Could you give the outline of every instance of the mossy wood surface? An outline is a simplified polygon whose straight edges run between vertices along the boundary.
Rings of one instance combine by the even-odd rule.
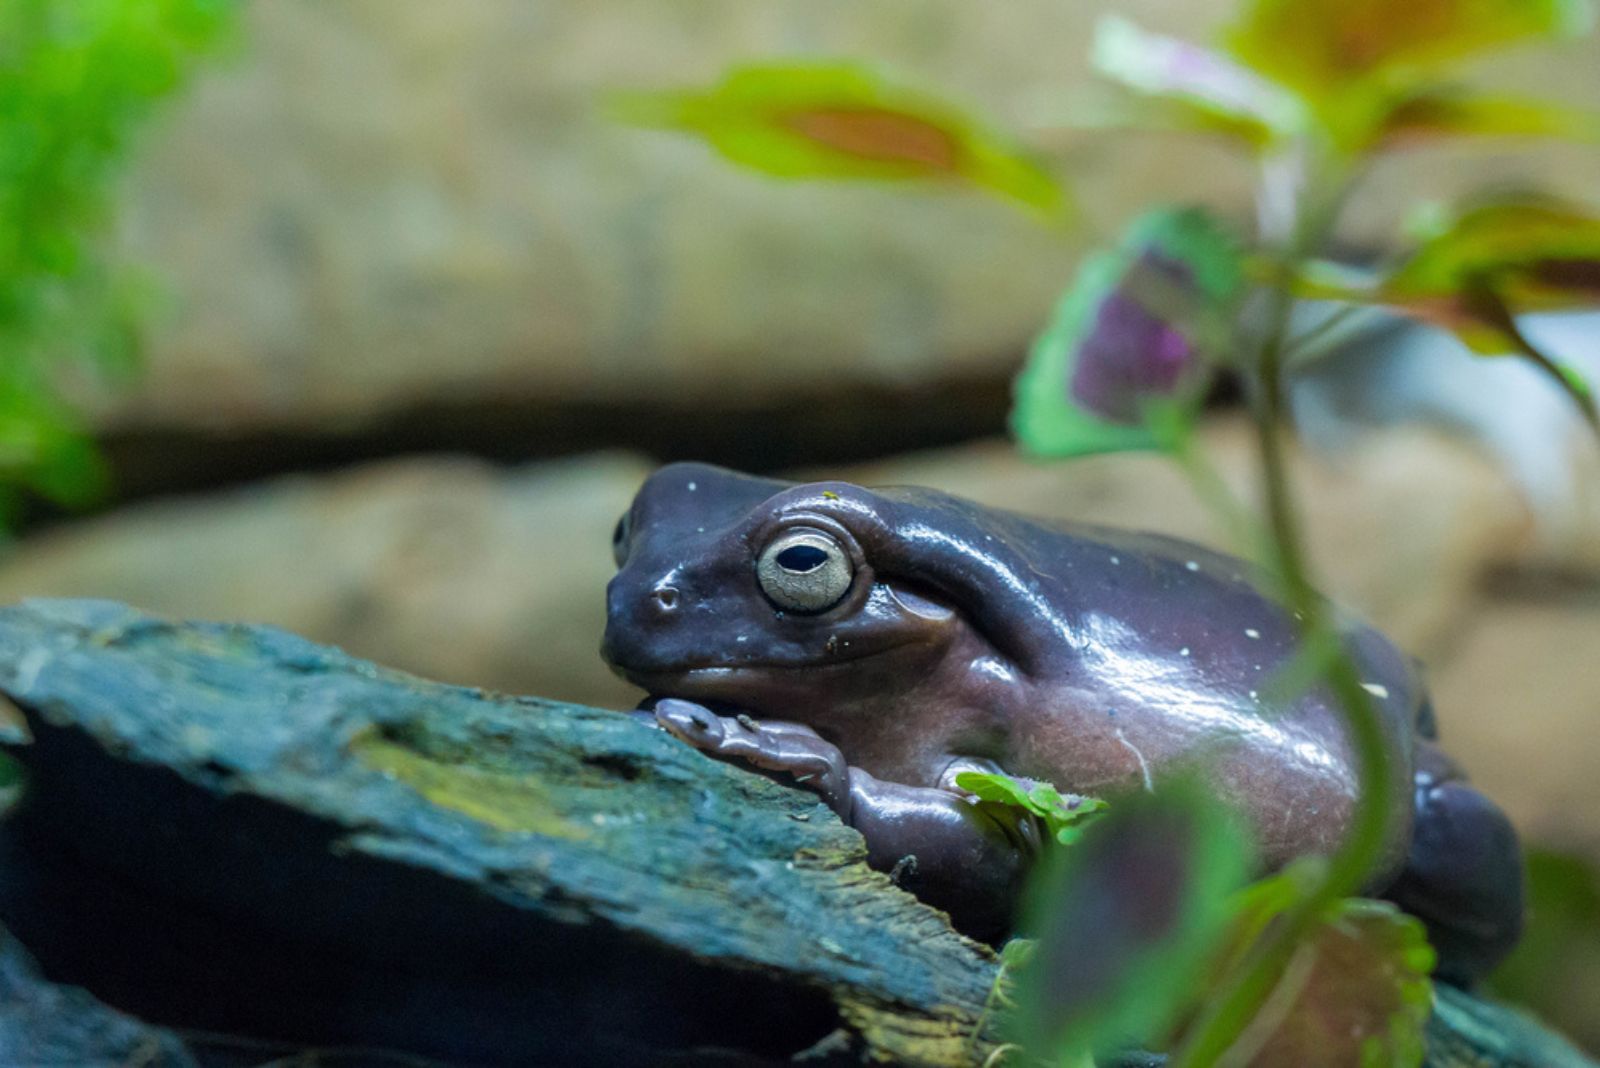
[[[618,713],[435,684],[370,664],[270,628],[164,622],[108,602],[32,602],[0,611],[0,723],[29,774],[25,798],[0,828],[0,917],[54,983],[86,986],[94,999],[41,980],[24,960],[0,956],[0,978],[22,1010],[0,1006],[0,1053],[23,1031],[82,1018],[124,1042],[139,1024],[101,1004],[161,1026],[144,1037],[148,1065],[250,1065],[298,1048],[389,1049],[458,1064],[831,1064],[968,1065],[981,1063],[993,1046],[973,1034],[996,970],[995,957],[865,866],[862,842],[809,794],[720,763]],[[1430,1030],[1433,1066],[1558,1066],[1591,1064],[1520,1016],[1447,992]],[[387,1054],[349,1053],[338,1064],[395,1063]],[[249,1036],[246,1046],[195,1034]],[[58,1006],[28,1016],[26,1004]]]

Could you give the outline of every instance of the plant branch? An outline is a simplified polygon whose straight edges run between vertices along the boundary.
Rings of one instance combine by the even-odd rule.
[[[1377,714],[1348,653],[1340,649],[1328,662],[1324,676],[1344,714],[1350,734],[1360,786],[1345,839],[1322,877],[1263,934],[1224,981],[1220,993],[1206,1002],[1173,1058],[1173,1068],[1195,1068],[1222,1060],[1270,997],[1301,942],[1334,901],[1359,891],[1383,856],[1388,835],[1391,798],[1390,759]],[[1276,258],[1263,337],[1258,349],[1252,405],[1271,554],[1270,564],[1304,641],[1324,630],[1329,606],[1315,593],[1288,473],[1283,437],[1287,420],[1284,367],[1294,300],[1291,284],[1300,264],[1329,234],[1348,185],[1346,175],[1327,175],[1321,185],[1322,199],[1298,207],[1281,255]],[[1297,184],[1279,172],[1275,187]]]

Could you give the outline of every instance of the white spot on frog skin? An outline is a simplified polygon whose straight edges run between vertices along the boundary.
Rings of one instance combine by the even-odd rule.
[[[1180,649],[1180,656],[1184,657],[1188,657],[1191,655],[1191,651],[1189,647],[1186,646]]]
[[[1381,699],[1386,699],[1391,695],[1386,686],[1377,683],[1365,682],[1361,684],[1363,689],[1369,693]]]
[[[1185,565],[1188,571],[1197,572],[1200,570],[1200,566],[1197,561],[1189,560]]]
[[[1016,682],[1016,676],[1013,670],[1005,663],[995,658],[989,657],[984,657],[973,662],[972,667],[975,671],[1002,682],[1011,683]]]
[[[697,482],[691,481],[687,484],[687,488],[689,492],[693,492],[697,490]]]
[[[1258,697],[1258,691],[1254,690],[1249,691],[1249,696],[1252,700],[1256,700]]]
[[[744,643],[748,641],[748,636],[744,635],[738,635],[735,639],[737,643]]]
[[[704,534],[705,528],[702,526],[696,528],[698,533]]]
[[[1259,706],[1240,706],[1237,699],[1194,687],[1195,667],[1172,664],[1170,654],[1164,651],[1144,653],[1148,646],[1126,623],[1101,617],[1091,617],[1081,648],[1087,670],[1124,680],[1149,704],[1183,708],[1197,730],[1215,736],[1220,734],[1249,739],[1269,749],[1294,753],[1297,760],[1308,767],[1337,771],[1341,767],[1332,753],[1314,743],[1300,741],[1298,735],[1271,717],[1262,715]]]
[[[1116,555],[1112,555],[1110,558],[1110,562],[1114,565],[1120,565],[1120,557]]]
[[[1153,792],[1153,784],[1151,774],[1145,757],[1137,747],[1127,740],[1122,729],[1118,728],[1115,733],[1116,740],[1133,754],[1138,763],[1142,775],[1144,788],[1148,792]]]
[[[1260,639],[1260,632],[1253,628],[1246,628],[1244,632],[1247,637],[1253,639]]]

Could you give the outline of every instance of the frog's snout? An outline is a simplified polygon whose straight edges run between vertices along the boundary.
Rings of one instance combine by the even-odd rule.
[[[614,667],[649,668],[672,644],[664,640],[682,613],[686,602],[684,590],[668,576],[653,582],[627,581],[625,574],[620,574],[607,586],[607,618],[601,648],[601,657]]]

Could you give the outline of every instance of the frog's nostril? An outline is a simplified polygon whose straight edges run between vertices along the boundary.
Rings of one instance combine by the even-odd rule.
[[[677,607],[679,600],[679,591],[673,586],[659,586],[652,591],[651,596],[662,611],[672,611]]]

